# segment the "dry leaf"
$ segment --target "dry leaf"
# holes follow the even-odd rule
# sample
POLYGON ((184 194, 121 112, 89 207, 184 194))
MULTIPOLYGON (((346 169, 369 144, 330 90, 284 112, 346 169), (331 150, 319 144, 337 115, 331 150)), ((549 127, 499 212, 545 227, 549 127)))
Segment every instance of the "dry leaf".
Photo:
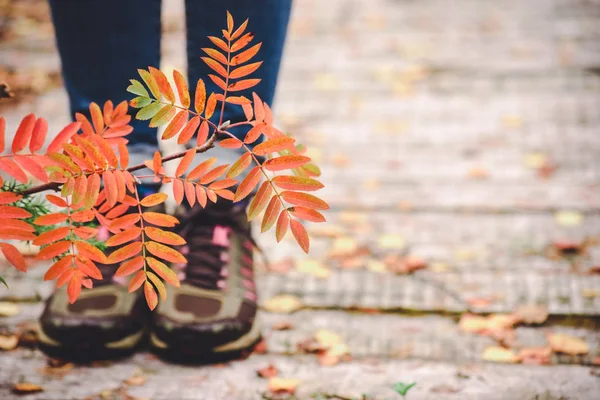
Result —
POLYGON ((490 346, 485 349, 482 356, 482 360, 488 361, 504 363, 519 363, 519 357, 515 354, 513 350, 498 346, 490 346))
POLYGON ((586 342, 582 339, 570 336, 566 334, 549 334, 547 338, 550 345, 553 351, 570 355, 583 355, 589 353, 589 348, 586 342))
POLYGON ((253 353, 258 354, 265 354, 268 352, 268 348, 265 340, 263 339, 254 347, 253 352, 253 353))
POLYGON ((272 378, 278 375, 279 372, 277 368, 271 364, 266 367, 257 370, 257 375, 262 378, 272 378))
POLYGON ((537 152, 531 152, 533 153, 526 154, 523 159, 524 165, 529 168, 534 169, 538 169, 542 167, 548 163, 548 158, 545 154, 537 152))
POLYGON ((144 376, 140 375, 134 375, 124 381, 125 384, 132 386, 139 386, 143 385, 146 381, 148 379, 144 376))
POLYGON ((386 256, 383 261, 386 266, 388 270, 396 274, 409 274, 415 271, 426 268, 426 262, 422 258, 415 256, 409 256, 405 257, 393 254, 389 254, 391 255, 386 256))
POLYGON ((278 295, 264 302, 263 308, 269 312, 280 313, 290 313, 298 310, 302 308, 303 304, 301 300, 295 296, 291 295, 278 295))
POLYGON ((322 262, 312 259, 302 260, 297 262, 296 269, 300 272, 315 276, 315 277, 325 279, 329 277, 331 273, 329 269, 324 266, 322 262))
POLYGON ((18 394, 27 394, 36 393, 40 392, 44 390, 42 386, 36 384, 24 382, 12 385, 12 392, 18 394))
POLYGON ((478 180, 487 179, 489 176, 489 171, 486 169, 482 167, 473 167, 468 170, 467 175, 469 178, 478 180))
POLYGON ((356 253, 358 249, 358 243, 356 239, 351 237, 339 237, 334 240, 331 251, 329 253, 329 257, 342 257, 352 255, 356 253))
POLYGON ((340 226, 335 225, 327 223, 328 224, 320 224, 312 226, 311 225, 310 232, 311 235, 317 237, 326 237, 335 238, 343 235, 344 231, 340 226))
POLYGON ((18 304, 10 302, 2 302, 4 301, 0 302, 0 317, 11 317, 20 313, 20 307, 18 304))
POLYGON ((554 216, 556 223, 561 226, 567 227, 571 227, 578 226, 582 224, 584 218, 582 213, 577 211, 572 211, 565 210, 557 212, 554 216))
POLYGON ((546 306, 540 305, 521 305, 515 310, 515 314, 523 323, 528 324, 543 324, 547 319, 549 314, 546 306))
POLYGON ((278 322, 272 325, 272 330, 279 331, 284 331, 293 329, 294 327, 293 323, 285 321, 283 322, 278 322))
POLYGON ((379 237, 377 243, 379 248, 386 250, 400 250, 405 248, 406 244, 404 237, 398 234, 384 234, 379 237))
POLYGON ((330 348, 338 344, 343 343, 342 337, 334 332, 329 330, 324 329, 320 329, 315 333, 314 337, 316 341, 321 347, 325 349, 330 348))
POLYGON ((474 333, 480 333, 486 331, 488 328, 488 318, 472 314, 463 314, 460 319, 459 323, 459 327, 465 332, 474 333))
POLYGON ((16 348, 18 344, 19 340, 19 339, 17 335, 11 335, 7 336, 3 335, 0 335, 0 350, 12 350, 16 348))
POLYGON ((487 321, 488 319, 488 330, 503 330, 512 329, 515 324, 519 322, 520 318, 514 315, 510 314, 493 314, 488 316, 487 321))
POLYGON ((274 377, 269 380, 268 387, 269 391, 275 394, 289 394, 291 395, 295 393, 296 389, 300 382, 300 380, 287 378, 274 377))
POLYGON ((379 273, 383 273, 387 271, 386 265, 382 261, 376 260, 368 260, 366 264, 368 270, 374 272, 379 273))
POLYGON ((337 343, 326 350, 322 352, 320 352, 317 356, 320 365, 325 366, 330 366, 338 364, 341 360, 346 361, 350 360, 349 350, 346 344, 342 343, 337 343))
POLYGON ((525 348, 521 349, 518 355, 523 364, 538 365, 547 365, 551 364, 552 350, 550 347, 539 347, 535 348, 525 348))

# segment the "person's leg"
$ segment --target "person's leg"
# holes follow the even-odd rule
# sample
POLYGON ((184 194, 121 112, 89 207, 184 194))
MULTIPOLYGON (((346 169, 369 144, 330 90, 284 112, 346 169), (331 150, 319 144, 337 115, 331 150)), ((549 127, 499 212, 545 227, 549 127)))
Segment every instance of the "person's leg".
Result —
MULTIPOLYGON (((63 77, 69 97, 72 112, 88 113, 90 101, 102 105, 108 99, 115 103, 132 98, 126 91, 130 79, 138 76, 137 69, 158 66, 160 51, 160 0, 50 0, 58 47, 62 63, 63 77)), ((59 289, 48 299, 40 321, 41 328, 39 333, 40 347, 49 354, 61 358, 90 360, 122 355, 132 352, 142 340, 149 322, 149 309, 140 293, 129 294, 126 287, 113 282, 112 277, 119 265, 99 265, 104 279, 95 282, 94 290, 84 290, 76 303, 70 305, 64 287, 59 289)), ((150 158, 157 144, 155 130, 148 128, 147 121, 133 122, 134 132, 128 136, 133 159, 136 155, 150 158)))
MULTIPOLYGON (((155 314, 151 343, 166 356, 218 360, 241 354, 260 340, 260 328, 255 320, 257 295, 253 274, 253 241, 245 210, 247 200, 233 204, 223 199, 203 210, 198 205, 181 218, 183 229, 180 233, 187 240, 188 254, 180 288, 170 287, 166 301, 160 303, 155 314)), ((251 94, 254 90, 263 100, 272 105, 291 6, 291 0, 187 0, 186 8, 188 35, 188 55, 190 87, 194 88, 199 77, 205 81, 208 92, 223 93, 207 76, 215 73, 199 58, 205 56, 202 47, 215 48, 206 36, 222 36, 221 31, 226 25, 226 10, 230 11, 238 27, 249 17, 248 32, 255 33, 255 39, 248 47, 259 42, 263 43, 255 61, 264 60, 262 66, 250 77, 262 79, 258 86, 236 94, 252 98, 251 94)), ((234 150, 217 147, 206 153, 207 157, 217 157, 219 164, 230 164, 239 158, 240 154, 234 150)), ((224 121, 229 120, 233 123, 246 120, 241 107, 227 104, 224 121)), ((245 135, 247 127, 233 132, 241 138, 245 135)), ((218 124, 218 115, 214 117, 218 124)))
MULTIPOLYGON (((95 102, 102 106, 106 100, 111 100, 115 105, 124 100, 129 100, 133 97, 126 90, 129 84, 129 79, 139 79, 138 68, 159 67, 160 57, 160 33, 161 27, 160 16, 161 0, 49 0, 55 31, 56 40, 61 60, 64 83, 69 96, 71 113, 79 112, 89 116, 89 103, 95 102)), ((150 158, 157 145, 156 129, 148 128, 148 121, 139 121, 132 117, 133 132, 128 136, 132 153, 140 153, 149 150, 150 158)))

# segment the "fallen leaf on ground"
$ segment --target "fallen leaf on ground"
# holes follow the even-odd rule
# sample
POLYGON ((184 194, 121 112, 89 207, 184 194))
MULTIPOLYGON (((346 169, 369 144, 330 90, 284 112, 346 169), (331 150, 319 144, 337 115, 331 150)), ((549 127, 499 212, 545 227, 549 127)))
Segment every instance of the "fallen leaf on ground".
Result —
POLYGON ((24 382, 12 385, 12 392, 18 394, 27 394, 40 392, 44 390, 42 386, 36 384, 24 382))
POLYGON ((488 328, 488 321, 486 317, 476 315, 472 314, 463 314, 460 319, 459 323, 459 327, 465 332, 472 333, 480 333, 486 331, 488 328))
POLYGON ((269 391, 275 394, 289 394, 291 395, 295 393, 297 387, 300 383, 300 379, 282 378, 278 377, 274 377, 269 380, 268 387, 269 391))
POLYGON ((262 378, 272 378, 278 375, 279 371, 278 370, 274 365, 271 364, 266 367, 257 370, 257 375, 262 378))
POLYGON ((344 235, 344 229, 339 226, 328 223, 326 224, 319 224, 311 226, 310 231, 310 235, 317 237, 326 237, 335 238, 344 235))
POLYGON ((268 352, 268 348, 265 340, 263 338, 254 348, 253 353, 258 354, 265 354, 268 352))
POLYGON ((488 361, 506 363, 518 363, 519 359, 513 350, 498 346, 490 346, 485 349, 482 356, 482 360, 488 361))
POLYGON ((315 333, 314 338, 319 345, 324 348, 329 348, 338 344, 343 343, 342 337, 338 334, 332 331, 324 329, 320 329, 315 333))
POLYGON ((593 289, 587 288, 583 288, 582 287, 581 292, 582 297, 590 299, 597 297, 600 297, 600 289, 593 289))
POLYGON ((0 302, 0 317, 11 317, 20 313, 20 306, 17 304, 10 302, 2 302, 4 301, 0 302))
POLYGON ((342 211, 339 215, 339 222, 346 224, 360 224, 368 222, 368 216, 366 213, 354 211, 342 211))
POLYGON ((547 319, 549 314, 546 306, 540 305, 523 305, 516 308, 514 313, 523 323, 528 324, 543 324, 547 319))
POLYGON ((348 348, 346 344, 342 343, 337 343, 326 350, 318 354, 317 357, 320 365, 325 366, 332 366, 337 364, 341 361, 350 361, 350 353, 348 348))
POLYGON ((409 274, 418 270, 425 269, 427 266, 425 260, 417 256, 405 256, 407 257, 392 254, 385 257, 383 261, 385 263, 388 270, 396 274, 409 274))
POLYGON ((448 264, 441 262, 434 262, 430 264, 428 269, 433 272, 440 273, 442 273, 447 272, 451 270, 451 268, 448 264))
POLYGON ((467 303, 472 307, 476 308, 487 307, 493 303, 497 299, 494 297, 490 296, 488 297, 475 297, 467 299, 466 300, 467 303))
POLYGON ((74 368, 74 364, 65 361, 52 358, 49 358, 45 367, 41 369, 41 373, 45 375, 58 376, 63 376, 67 373, 74 368))
POLYGON ((386 264, 379 260, 369 260, 366 262, 366 266, 369 271, 380 273, 383 273, 387 271, 386 264))
POLYGON ((284 295, 278 295, 266 301, 263 306, 264 309, 270 312, 279 313, 291 313, 300 309, 304 306, 302 302, 297 296, 282 294, 284 295))
POLYGON ((545 154, 538 152, 527 153, 523 158, 523 162, 526 167, 533 169, 538 169, 545 165, 548 161, 548 158, 545 154))
POLYGON ((358 247, 358 243, 356 239, 351 237, 339 237, 334 240, 331 251, 329 253, 329 257, 341 257, 348 256, 353 254, 357 251, 358 247))
POLYGON ((468 170, 467 175, 468 178, 479 180, 486 179, 490 176, 488 170, 482 167, 473 167, 468 170))
POLYGON ((512 329, 515 324, 519 322, 519 317, 511 314, 492 314, 488 316, 488 329, 493 330, 501 330, 512 329))
POLYGON ((583 355, 589 353, 589 348, 586 342, 582 339, 564 334, 550 334, 546 337, 553 351, 570 355, 583 355))
POLYGON ((17 335, 12 335, 6 336, 4 335, 0 335, 0 350, 2 350, 6 351, 15 349, 17 347, 19 340, 17 335))
POLYGON ((520 350, 518 356, 523 364, 538 365, 547 365, 551 364, 552 349, 549 347, 538 347, 534 348, 524 348, 520 350))
POLYGON ((140 375, 134 375, 124 381, 125 384, 132 386, 139 386, 143 385, 146 381, 148 379, 144 376, 140 375))
POLYGON ((329 269, 325 267, 323 263, 317 260, 311 259, 307 259, 296 262, 296 269, 300 272, 312 275, 318 278, 325 279, 329 277, 331 273, 329 269))
POLYGON ((293 329, 294 327, 293 323, 285 321, 283 322, 278 322, 272 325, 272 330, 280 331, 284 331, 293 329))
POLYGON ((406 242, 403 236, 398 234, 382 234, 378 239, 377 244, 380 249, 387 250, 400 250, 405 248, 406 242))
POLYGON ((564 211, 559 211, 554 215, 556 223, 561 226, 570 227, 578 226, 582 224, 584 218, 581 212, 576 211, 562 210, 564 211))

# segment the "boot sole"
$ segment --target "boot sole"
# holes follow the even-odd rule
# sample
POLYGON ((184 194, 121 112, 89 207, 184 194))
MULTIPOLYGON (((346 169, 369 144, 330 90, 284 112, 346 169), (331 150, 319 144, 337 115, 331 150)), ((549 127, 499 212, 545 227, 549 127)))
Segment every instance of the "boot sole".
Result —
POLYGON ((237 359, 244 359, 252 353, 257 345, 262 341, 262 336, 259 322, 255 322, 252 326, 251 330, 239 338, 231 342, 208 349, 199 347, 197 342, 183 342, 179 341, 170 344, 158 338, 154 332, 151 333, 149 341, 151 349, 157 356, 167 361, 188 364, 209 364, 220 363, 230 361, 237 359))

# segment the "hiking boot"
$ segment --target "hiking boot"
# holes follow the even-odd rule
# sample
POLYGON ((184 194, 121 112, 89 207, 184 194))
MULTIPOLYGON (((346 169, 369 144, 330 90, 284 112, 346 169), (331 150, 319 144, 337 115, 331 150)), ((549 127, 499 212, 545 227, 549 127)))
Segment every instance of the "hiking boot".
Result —
POLYGON ((180 218, 181 226, 178 233, 186 239, 188 245, 181 251, 186 252, 187 264, 179 266, 180 288, 169 286, 166 300, 160 302, 155 311, 150 343, 161 356, 181 361, 208 362, 240 357, 251 350, 261 337, 259 326, 255 321, 257 298, 253 274, 253 253, 254 243, 245 211, 245 205, 219 199, 218 203, 209 205, 205 210, 197 206, 180 218))

